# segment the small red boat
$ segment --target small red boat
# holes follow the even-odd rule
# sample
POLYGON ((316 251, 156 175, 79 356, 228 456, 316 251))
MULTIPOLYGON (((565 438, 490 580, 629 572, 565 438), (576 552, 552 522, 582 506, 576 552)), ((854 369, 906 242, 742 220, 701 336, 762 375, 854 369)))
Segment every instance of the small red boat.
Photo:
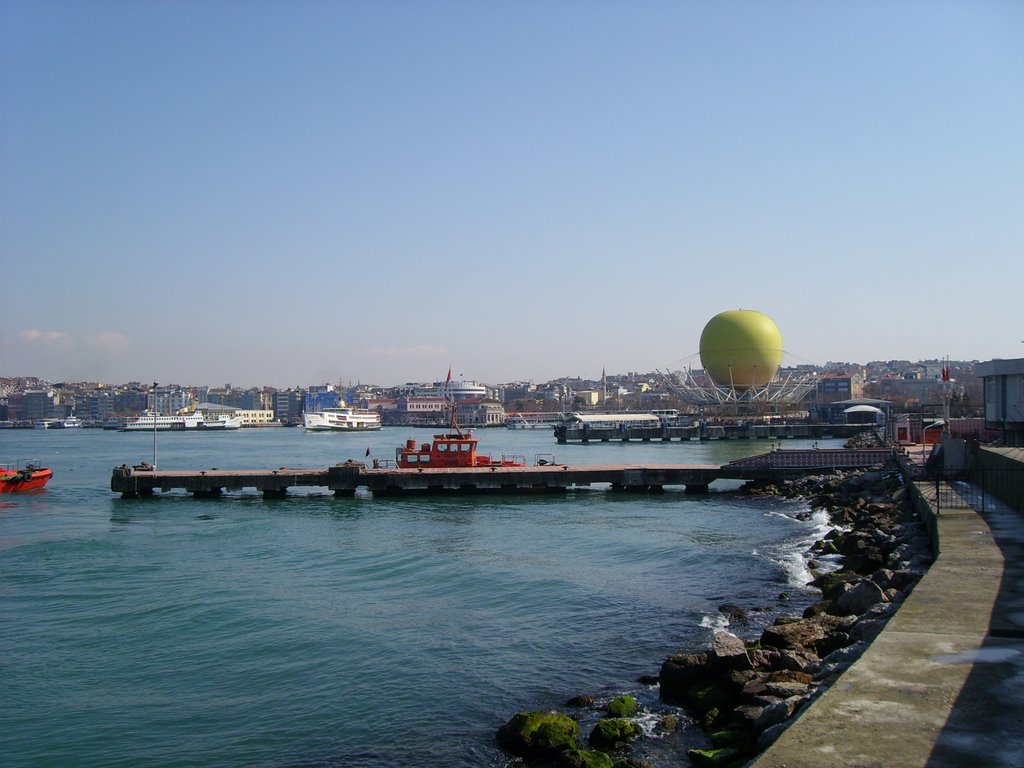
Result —
POLYGON ((0 493, 20 492, 34 490, 42 488, 46 485, 53 475, 52 469, 44 468, 28 462, 23 468, 14 469, 6 465, 0 467, 0 493))
MULTIPOLYGON (((435 434, 431 443, 424 443, 417 447, 416 439, 409 439, 404 446, 396 447, 396 463, 399 468, 438 469, 492 467, 526 467, 525 457, 502 455, 501 459, 496 460, 487 455, 481 455, 477 453, 478 440, 469 433, 463 433, 458 424, 456 416, 457 408, 454 401, 449 401, 451 432, 443 434, 435 434)), ((446 389, 451 381, 451 369, 445 383, 446 389)))
POLYGON ((438 469, 485 467, 526 467, 525 457, 504 455, 499 459, 493 459, 488 455, 481 455, 477 453, 478 440, 458 429, 455 433, 435 434, 431 443, 424 443, 418 447, 415 439, 408 439, 405 445, 396 448, 396 462, 399 468, 438 469))

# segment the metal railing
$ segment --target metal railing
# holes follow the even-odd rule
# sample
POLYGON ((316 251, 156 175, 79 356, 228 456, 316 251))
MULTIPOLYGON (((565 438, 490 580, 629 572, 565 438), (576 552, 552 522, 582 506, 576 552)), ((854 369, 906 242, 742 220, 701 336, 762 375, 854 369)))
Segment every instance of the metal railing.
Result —
POLYGON ((1024 513, 1024 466, 1020 467, 975 468, 968 472, 945 469, 938 471, 934 476, 935 498, 938 509, 968 506, 980 513, 1008 507, 1024 513))

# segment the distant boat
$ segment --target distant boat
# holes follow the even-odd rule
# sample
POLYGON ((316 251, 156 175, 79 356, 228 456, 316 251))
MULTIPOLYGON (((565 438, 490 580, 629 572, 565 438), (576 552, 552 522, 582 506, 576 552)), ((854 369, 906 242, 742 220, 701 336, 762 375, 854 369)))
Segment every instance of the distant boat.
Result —
POLYGON ((63 419, 54 419, 49 428, 56 429, 83 428, 83 423, 80 418, 74 416, 70 416, 63 419))
POLYGON ((0 465, 0 493, 10 493, 28 491, 40 489, 46 485, 53 475, 52 469, 41 467, 33 463, 27 463, 23 468, 15 468, 9 465, 0 465))
POLYGON ((33 429, 57 429, 58 420, 53 418, 49 419, 39 419, 33 422, 33 429))
POLYGON ((121 429, 121 431, 173 431, 195 429, 205 419, 201 413, 194 413, 165 415, 146 411, 137 418, 128 420, 121 429))
POLYGON ((227 415, 215 416, 207 414, 197 426, 201 430, 234 430, 239 429, 242 425, 242 416, 229 416, 227 415))
POLYGON ((325 408, 319 411, 304 414, 304 426, 307 431, 375 431, 381 429, 381 418, 379 413, 373 410, 343 406, 325 408))
POLYGON ((505 420, 505 427, 509 429, 551 429, 563 423, 565 416, 559 412, 523 412, 521 413, 510 413, 505 420))

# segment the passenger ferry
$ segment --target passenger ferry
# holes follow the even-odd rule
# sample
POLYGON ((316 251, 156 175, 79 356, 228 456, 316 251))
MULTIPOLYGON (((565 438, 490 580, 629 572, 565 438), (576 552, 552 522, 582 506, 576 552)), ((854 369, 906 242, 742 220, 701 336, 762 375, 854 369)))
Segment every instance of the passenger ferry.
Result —
POLYGON ((204 414, 204 419, 196 426, 201 430, 236 430, 242 427, 242 417, 235 415, 219 415, 215 416, 208 414, 204 414))
POLYGON ((306 430, 311 432, 322 431, 373 431, 380 430, 382 424, 380 414, 374 410, 343 406, 324 408, 323 410, 304 414, 304 426, 306 430))
POLYGON ((175 414, 167 415, 146 411, 137 418, 128 420, 121 429, 121 431, 174 431, 198 428, 199 424, 204 421, 203 413, 193 412, 182 414, 175 414))
POLYGON ((551 429, 563 423, 566 416, 559 412, 524 412, 518 413, 514 412, 509 414, 505 420, 505 427, 509 429, 551 429))
POLYGON ((629 412, 627 413, 590 413, 586 414, 572 413, 567 416, 565 423, 568 428, 601 429, 614 429, 630 427, 660 427, 662 421, 660 416, 650 413, 643 413, 629 412))

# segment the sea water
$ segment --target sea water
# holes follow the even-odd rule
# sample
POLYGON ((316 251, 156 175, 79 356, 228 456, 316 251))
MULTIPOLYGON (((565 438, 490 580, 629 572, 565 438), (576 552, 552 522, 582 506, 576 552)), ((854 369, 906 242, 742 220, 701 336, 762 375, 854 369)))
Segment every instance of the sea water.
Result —
MULTIPOLYGON (((35 460, 56 472, 45 491, 0 496, 0 753, 4 766, 469 766, 506 766, 512 761, 495 745, 495 730, 519 710, 558 708, 574 695, 635 695, 651 713, 639 754, 654 765, 677 764, 683 748, 704 743, 703 736, 683 714, 659 701, 657 687, 638 683, 674 651, 701 649, 726 619, 717 607, 730 602, 749 610, 749 622, 729 629, 754 638, 760 627, 813 601, 804 555, 827 521, 808 514, 805 502, 740 496, 735 482, 717 481, 706 496, 690 496, 677 487, 658 495, 616 493, 600 487, 547 495, 374 498, 368 491, 338 499, 325 489, 303 489, 271 501, 250 490, 202 500, 180 492, 126 500, 108 490, 113 466, 155 460, 161 469, 324 467, 350 459, 390 458, 407 436, 429 441, 431 431, 401 428, 352 435, 269 428, 215 433, 124 433, 85 429, 0 431, 0 459, 35 460), (668 736, 653 728, 661 714, 680 714, 680 729, 668 736)), ((766 441, 556 444, 550 431, 492 429, 478 432, 483 453, 553 454, 561 464, 718 463, 770 449, 766 441)), ((584 737, 597 715, 582 713, 584 737)))

